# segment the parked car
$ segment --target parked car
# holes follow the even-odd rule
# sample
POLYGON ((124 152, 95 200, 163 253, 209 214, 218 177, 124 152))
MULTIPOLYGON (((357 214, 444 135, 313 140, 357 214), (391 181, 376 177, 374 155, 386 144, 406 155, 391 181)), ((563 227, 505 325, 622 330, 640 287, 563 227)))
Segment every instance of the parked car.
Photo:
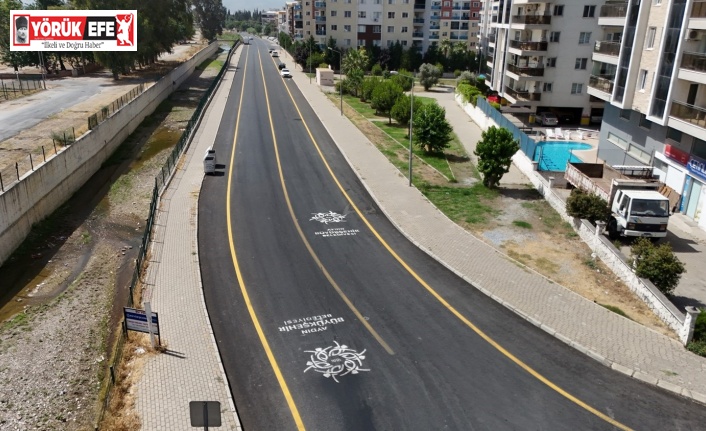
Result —
POLYGON ((556 126, 559 122, 557 117, 554 113, 548 112, 543 112, 535 117, 535 122, 539 123, 544 126, 556 126))
POLYGON ((279 55, 278 51, 272 51, 272 57, 279 57, 279 55))
POLYGON ((289 70, 290 69, 285 68, 281 70, 280 73, 283 78, 291 78, 292 76, 289 70))
POLYGON ((285 69, 286 68, 286 64, 282 62, 281 61, 278 65, 279 70, 285 69))

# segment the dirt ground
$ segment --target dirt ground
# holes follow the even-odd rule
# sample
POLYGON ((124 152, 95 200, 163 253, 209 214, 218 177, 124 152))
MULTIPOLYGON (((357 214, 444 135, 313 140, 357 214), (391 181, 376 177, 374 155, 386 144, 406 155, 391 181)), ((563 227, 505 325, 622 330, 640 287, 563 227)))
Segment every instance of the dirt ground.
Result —
MULTIPOLYGON (((109 355, 116 338, 115 333, 127 296, 137 250, 143 233, 155 177, 204 93, 217 73, 217 67, 198 71, 148 118, 71 200, 34 229, 30 237, 0 270, 3 290, 0 332, 0 430, 93 430, 98 412, 101 383, 108 373, 109 355)), ((73 114, 68 113, 65 125, 75 120, 73 114)))

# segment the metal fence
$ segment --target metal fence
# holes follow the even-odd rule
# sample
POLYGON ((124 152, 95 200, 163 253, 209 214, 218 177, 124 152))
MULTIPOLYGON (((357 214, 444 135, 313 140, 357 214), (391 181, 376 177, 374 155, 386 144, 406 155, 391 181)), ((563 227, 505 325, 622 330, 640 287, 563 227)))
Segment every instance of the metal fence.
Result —
POLYGON ((88 117, 88 129, 91 130, 116 112, 128 103, 145 91, 145 84, 141 83, 130 91, 101 109, 101 110, 88 117))
POLYGON ((29 94, 36 91, 44 89, 41 78, 29 77, 18 75, 18 78, 10 80, 4 79, 0 79, 0 98, 7 100, 16 98, 22 95, 29 94))
POLYGON ((534 160, 535 151, 537 147, 537 143, 515 124, 505 117, 484 98, 478 97, 477 102, 477 106, 500 127, 507 129, 512 133, 515 139, 519 140, 520 147, 523 152, 530 160, 534 160))
MULTIPOLYGON (((153 234, 152 230, 155 219, 156 210, 160 196, 175 169, 181 156, 187 148, 192 138, 192 134, 195 130, 206 106, 227 68, 233 53, 240 42, 236 42, 231 49, 227 58, 218 74, 201 99, 179 140, 156 177, 151 200, 149 214, 136 260, 132 278, 129 287, 130 292, 126 306, 131 308, 134 304, 134 294, 140 282, 140 276, 147 253, 150 240, 153 234)), ((118 380, 116 372, 122 358, 124 344, 127 338, 124 320, 121 324, 123 329, 116 343, 115 350, 109 363, 109 372, 102 385, 105 389, 104 393, 106 394, 98 420, 96 428, 101 421, 106 408, 110 401, 111 390, 118 380)))

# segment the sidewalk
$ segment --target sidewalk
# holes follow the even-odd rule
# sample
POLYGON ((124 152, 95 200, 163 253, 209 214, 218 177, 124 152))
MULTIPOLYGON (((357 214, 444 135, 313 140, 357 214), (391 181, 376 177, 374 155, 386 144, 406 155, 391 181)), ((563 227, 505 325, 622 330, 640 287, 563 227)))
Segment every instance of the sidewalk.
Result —
MULTIPOLYGON (((299 69, 293 71, 293 79, 368 190, 389 219, 416 245, 492 298, 552 335, 607 366, 625 374, 693 399, 706 403, 706 359, 690 353, 678 342, 620 316, 546 279, 538 274, 524 270, 509 262, 507 257, 459 227, 429 203, 418 190, 407 186, 407 181, 352 123, 340 115, 339 110, 299 69)), ((465 115, 457 105, 448 105, 444 102, 448 117, 455 131, 468 149, 481 132, 477 125, 458 115, 465 115)), ((524 182, 521 175, 516 181, 524 182)))

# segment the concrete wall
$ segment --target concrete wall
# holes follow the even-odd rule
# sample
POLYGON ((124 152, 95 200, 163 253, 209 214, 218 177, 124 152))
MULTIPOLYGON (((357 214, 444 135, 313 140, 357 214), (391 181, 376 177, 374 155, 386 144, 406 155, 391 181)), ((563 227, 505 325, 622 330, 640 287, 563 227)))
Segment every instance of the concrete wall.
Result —
POLYGON ((215 53, 219 47, 217 43, 212 44, 166 75, 155 84, 95 128, 78 138, 76 142, 60 151, 57 155, 36 167, 34 171, 27 173, 16 183, 0 195, 0 266, 26 237, 34 224, 44 219, 65 202, 99 169, 102 164, 148 115, 192 74, 196 66, 215 53))
MULTIPOLYGON (((608 239, 586 220, 580 220, 569 216, 566 212, 564 200, 553 191, 549 182, 536 171, 533 162, 519 150, 513 157, 513 162, 520 171, 525 174, 533 185, 565 221, 569 222, 585 243, 590 247, 594 254, 620 278, 642 301, 646 303, 659 318, 680 336, 681 341, 686 345, 690 325, 693 330, 693 323, 656 288, 650 281, 636 276, 627 257, 622 254, 608 239)), ((462 96, 456 95, 456 101, 479 127, 484 130, 497 125, 478 108, 469 103, 464 103, 462 96)))

